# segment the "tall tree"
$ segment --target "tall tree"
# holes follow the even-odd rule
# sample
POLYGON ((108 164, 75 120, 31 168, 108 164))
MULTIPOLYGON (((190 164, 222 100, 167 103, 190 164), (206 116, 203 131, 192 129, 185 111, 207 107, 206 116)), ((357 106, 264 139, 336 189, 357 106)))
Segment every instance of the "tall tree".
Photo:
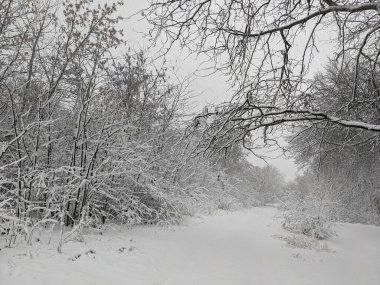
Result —
POLYGON ((200 0, 156 1, 152 0, 150 6, 143 14, 152 25, 152 33, 155 39, 168 43, 169 48, 176 43, 193 52, 205 54, 214 60, 216 68, 228 73, 237 91, 230 102, 201 116, 216 116, 205 135, 208 142, 205 146, 218 149, 226 147, 240 140, 248 147, 252 147, 252 138, 262 137, 264 144, 277 144, 276 136, 285 129, 301 123, 307 127, 314 125, 322 126, 328 124, 359 130, 368 130, 378 137, 380 132, 379 122, 372 121, 365 117, 352 117, 349 110, 360 106, 365 110, 369 104, 378 104, 380 99, 378 82, 380 49, 378 42, 380 31, 379 2, 350 0, 328 1, 313 0, 307 1, 273 0, 200 0), (325 38, 327 33, 334 47, 330 57, 337 62, 338 73, 344 73, 347 65, 351 66, 350 83, 347 87, 348 100, 341 102, 340 110, 347 109, 346 114, 335 110, 317 109, 310 105, 310 101, 319 94, 315 92, 309 71, 313 56, 324 43, 321 39, 325 38), (363 102, 360 98, 361 89, 368 81, 371 88, 371 100, 363 102))

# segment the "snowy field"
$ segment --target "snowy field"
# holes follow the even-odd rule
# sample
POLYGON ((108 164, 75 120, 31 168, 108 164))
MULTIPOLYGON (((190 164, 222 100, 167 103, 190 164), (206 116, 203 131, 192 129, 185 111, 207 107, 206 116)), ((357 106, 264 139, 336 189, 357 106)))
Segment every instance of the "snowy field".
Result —
POLYGON ((55 244, 47 245, 42 241, 30 247, 23 247, 4 249, 0 252, 0 285, 20 284, 24 285, 115 284, 180 285, 265 284, 284 284, 359 285, 380 285, 380 227, 351 224, 337 224, 337 236, 326 242, 318 242, 289 234, 281 229, 278 221, 272 218, 277 214, 275 208, 258 208, 253 210, 230 213, 221 213, 217 216, 189 218, 181 226, 172 228, 149 227, 126 228, 85 235, 85 242, 70 242, 64 245, 62 254, 57 253, 55 244))

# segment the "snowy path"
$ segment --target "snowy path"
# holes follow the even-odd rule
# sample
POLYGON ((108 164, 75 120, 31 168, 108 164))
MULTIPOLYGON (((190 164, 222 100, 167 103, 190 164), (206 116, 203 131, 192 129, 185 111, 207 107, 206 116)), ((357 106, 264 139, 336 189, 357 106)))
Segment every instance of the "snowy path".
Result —
POLYGON ((339 236, 327 242, 329 251, 318 251, 310 249, 290 248, 278 235, 290 236, 280 229, 278 223, 272 219, 276 212, 274 208, 259 208, 254 210, 231 213, 213 217, 188 219, 180 228, 171 229, 152 227, 142 227, 131 230, 115 231, 110 230, 101 235, 97 234, 86 236, 86 243, 69 243, 64 246, 62 255, 57 254, 55 246, 34 246, 30 248, 4 249, 0 252, 0 285, 20 284, 29 285, 109 284, 186 285, 199 285, 282 284, 319 284, 323 285, 380 284, 380 227, 346 224, 338 225, 337 229, 339 236), (89 249, 94 249, 95 253, 84 254, 89 249), (81 256, 73 261, 73 257, 80 252, 81 256))

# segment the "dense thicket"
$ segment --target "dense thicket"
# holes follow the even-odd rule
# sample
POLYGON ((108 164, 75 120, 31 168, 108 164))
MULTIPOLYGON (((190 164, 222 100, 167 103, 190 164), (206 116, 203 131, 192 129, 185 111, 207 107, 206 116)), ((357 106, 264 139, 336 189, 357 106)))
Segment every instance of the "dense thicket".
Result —
MULTIPOLYGON (((182 116, 186 103, 186 82, 173 82, 164 67, 157 70, 142 52, 125 52, 125 46, 115 13, 121 3, 101 6, 95 5, 89 0, 56 2, 47 0, 43 1, 6 0, 0 2, 0 210, 0 231, 9 247, 20 234, 30 241, 34 230, 44 226, 61 225, 60 248, 64 241, 74 237, 86 225, 98 226, 106 222, 139 223, 177 223, 182 215, 219 208, 256 205, 260 199, 260 193, 252 191, 255 183, 266 179, 263 171, 248 164, 241 148, 237 146, 230 150, 212 157, 195 155, 201 129, 189 135, 185 133, 186 123, 182 116), (73 226, 72 230, 65 232, 64 226, 73 226)), ((273 195, 265 197, 268 202, 273 195)))

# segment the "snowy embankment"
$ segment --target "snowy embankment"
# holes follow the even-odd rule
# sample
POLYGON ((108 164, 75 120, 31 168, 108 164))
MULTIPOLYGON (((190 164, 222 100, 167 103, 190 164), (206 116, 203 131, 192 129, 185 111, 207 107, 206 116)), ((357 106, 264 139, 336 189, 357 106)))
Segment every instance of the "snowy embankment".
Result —
POLYGON ((70 242, 64 245, 62 254, 57 253, 55 244, 47 245, 42 241, 30 247, 23 247, 4 249, 0 252, 0 285, 23 284, 52 284, 56 285, 81 284, 167 284, 180 285, 189 284, 204 285, 277 284, 324 284, 344 285, 355 284, 380 284, 380 227, 348 224, 337 224, 338 236, 326 242, 317 242, 289 234, 281 229, 278 222, 272 218, 276 213, 275 208, 258 208, 253 210, 222 214, 214 217, 192 218, 185 221, 181 226, 170 229, 157 227, 140 227, 132 229, 112 230, 86 235, 84 242, 70 242))

